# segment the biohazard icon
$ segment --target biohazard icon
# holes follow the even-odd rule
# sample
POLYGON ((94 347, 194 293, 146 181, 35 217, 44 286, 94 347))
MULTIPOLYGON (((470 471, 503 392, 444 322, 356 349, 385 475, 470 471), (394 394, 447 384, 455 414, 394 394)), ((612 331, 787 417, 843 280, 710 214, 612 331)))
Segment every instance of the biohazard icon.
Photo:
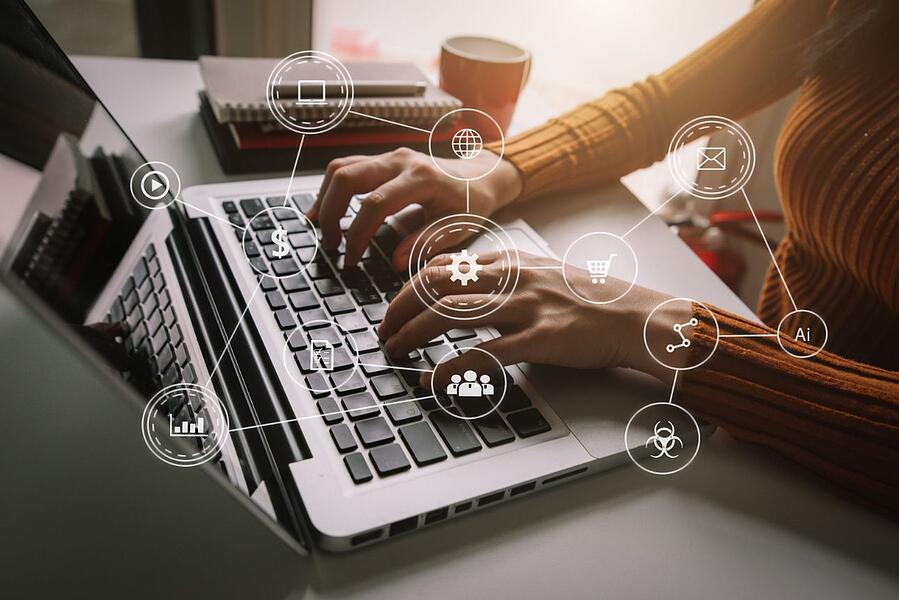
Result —
POLYGON ((654 427, 654 434, 648 438, 645 445, 647 448, 651 443, 658 452, 657 454, 651 454, 652 458, 656 459, 662 456, 673 459, 678 457, 678 454, 670 454, 679 444, 682 449, 684 445, 680 437, 675 434, 675 429, 671 421, 666 421, 668 426, 664 426, 662 421, 657 421, 654 427))
POLYGON ((446 267, 451 274, 450 281, 457 281, 463 286, 467 286, 470 281, 474 282, 478 281, 478 272, 482 270, 484 266, 477 264, 478 254, 469 254, 467 250, 463 248, 459 254, 454 253, 450 255, 452 263, 446 267))

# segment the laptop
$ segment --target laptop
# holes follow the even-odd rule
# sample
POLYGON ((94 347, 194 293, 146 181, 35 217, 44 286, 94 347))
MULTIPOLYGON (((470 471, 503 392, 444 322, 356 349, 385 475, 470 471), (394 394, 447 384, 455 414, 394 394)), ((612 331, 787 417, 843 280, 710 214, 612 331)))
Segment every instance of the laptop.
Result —
MULTIPOLYGON (((141 154, 24 4, 4 3, 0 45, 2 145, 4 181, 19 172, 26 183, 15 185, 18 216, 7 220, 2 265, 4 285, 33 304, 45 307, 92 346, 91 365, 121 379, 146 404, 174 385, 216 397, 222 412, 215 449, 190 471, 196 477, 222 477, 301 546, 345 552, 493 507, 628 461, 622 434, 626 418, 643 399, 627 385, 610 381, 604 390, 584 389, 572 372, 521 365, 505 367, 506 396, 486 417, 469 419, 462 403, 418 388, 419 373, 433 367, 449 352, 464 351, 497 333, 459 326, 398 362, 386 358, 375 332, 389 302, 409 277, 393 270, 387 258, 405 233, 402 218, 383 225, 359 269, 341 269, 342 253, 319 252, 305 270, 290 277, 272 277, 286 256, 298 260, 317 244, 315 231, 297 217, 315 202, 321 175, 196 186, 170 193, 164 210, 150 210, 133 199, 131 185, 137 176, 151 196, 162 198, 174 177, 149 177, 141 154), (341 383, 309 362, 337 361, 351 348, 358 363, 341 383), (583 401, 606 393, 634 396, 632 402, 608 403, 600 416, 583 401), (316 321, 339 323, 338 334, 316 339, 316 321), (273 242, 273 227, 287 231, 289 244, 273 242), (272 208, 268 221, 250 222, 272 208)), ((209 422, 217 420, 188 393, 181 401, 160 403, 148 426, 172 435, 165 442, 170 456, 192 456, 204 447, 209 422)), ((518 220, 505 226, 519 250, 548 255, 548 247, 534 231, 518 220)), ((349 207, 342 224, 348 228, 359 206, 357 198, 349 207)), ((138 435, 138 422, 120 424, 138 435)))

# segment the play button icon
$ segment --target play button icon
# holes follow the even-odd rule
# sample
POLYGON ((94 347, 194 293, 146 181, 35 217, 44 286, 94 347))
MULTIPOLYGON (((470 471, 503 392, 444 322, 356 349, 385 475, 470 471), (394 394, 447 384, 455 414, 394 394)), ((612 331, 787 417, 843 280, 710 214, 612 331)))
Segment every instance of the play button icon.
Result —
POLYGON ((175 200, 180 192, 180 178, 172 167, 162 161, 152 161, 140 165, 132 174, 130 184, 131 196, 142 206, 151 210, 155 210, 167 207, 175 200))
POLYGON ((157 171, 151 171, 144 175, 141 181, 141 186, 146 196, 153 200, 159 200, 167 194, 170 186, 168 178, 164 173, 157 171))

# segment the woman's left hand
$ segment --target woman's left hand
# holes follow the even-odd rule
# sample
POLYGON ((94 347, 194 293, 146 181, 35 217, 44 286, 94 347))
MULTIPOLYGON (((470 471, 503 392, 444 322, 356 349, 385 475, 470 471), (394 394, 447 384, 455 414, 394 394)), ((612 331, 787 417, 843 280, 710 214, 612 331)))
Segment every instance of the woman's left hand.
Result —
MULTIPOLYGON (((406 284, 390 305, 378 331, 390 356, 403 356, 441 334, 456 327, 494 327, 502 335, 479 345, 504 365, 525 362, 580 368, 630 367, 649 373, 667 382, 672 372, 655 363, 649 356, 643 344, 643 327, 647 317, 654 308, 669 297, 658 292, 635 286, 623 297, 614 303, 598 305, 583 302, 571 293, 563 281, 560 269, 527 269, 533 266, 559 266, 558 261, 520 253, 521 269, 517 287, 499 309, 481 318, 462 322, 445 317, 424 306, 410 283, 406 284)), ((450 275, 445 266, 451 263, 447 254, 436 257, 427 264, 429 284, 440 296, 437 302, 452 303, 461 300, 460 294, 469 296, 487 293, 499 268, 498 255, 484 254, 477 260, 484 268, 478 282, 471 282, 463 289, 449 279, 450 275)), ((470 369, 480 372, 495 370, 495 364, 482 352, 469 352, 444 363, 453 367, 438 370, 436 385, 445 385, 450 373, 470 369)), ((590 280, 587 271, 569 268, 565 271, 569 278, 582 278, 582 284, 590 280)), ((611 288, 620 287, 623 292, 629 283, 609 277, 605 285, 611 288)), ((423 384, 429 385, 428 377, 423 377, 423 384)))

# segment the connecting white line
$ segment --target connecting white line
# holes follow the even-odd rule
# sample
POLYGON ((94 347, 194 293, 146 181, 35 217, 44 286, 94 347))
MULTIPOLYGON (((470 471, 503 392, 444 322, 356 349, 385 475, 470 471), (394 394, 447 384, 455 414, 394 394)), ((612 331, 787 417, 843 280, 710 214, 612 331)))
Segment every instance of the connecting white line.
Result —
POLYGON ((347 111, 352 114, 394 125, 414 130, 421 132, 430 134, 432 132, 430 130, 424 129, 406 124, 390 120, 359 112, 352 110, 347 111))
POLYGON ((237 225, 219 216, 212 213, 206 211, 194 205, 184 201, 176 197, 174 201, 182 204, 187 207, 197 211, 212 218, 216 219, 233 227, 242 231, 246 230, 244 226, 237 225))
POLYGON ((799 309, 791 293, 770 245, 766 237, 759 221, 746 193, 745 189, 741 188, 741 192, 745 200, 759 231, 761 237, 770 255, 776 270, 781 280, 785 290, 795 311, 799 309))
POLYGON ((400 370, 413 371, 425 373, 429 373, 435 371, 432 369, 421 369, 417 368, 396 366, 384 364, 378 364, 356 363, 360 366, 365 367, 382 367, 387 368, 393 370, 400 370))
POLYGON ((651 211, 643 218, 626 232, 620 236, 624 238, 631 233, 675 198, 681 193, 677 192, 651 211))
POLYGON ((758 337, 777 337, 776 333, 761 333, 757 334, 724 334, 718 336, 721 338, 735 338, 758 337))
POLYGON ((470 206, 470 181, 466 179, 465 181, 466 193, 466 213, 469 214, 471 213, 470 206))
POLYGON ((282 206, 285 207, 288 205, 288 200, 290 195, 293 179, 294 179, 298 162, 305 138, 305 134, 301 134, 297 152, 293 166, 292 172, 290 177, 285 195, 284 201, 282 206))
POLYGON ((669 398, 669 404, 673 404, 674 395, 677 381, 678 375, 680 371, 679 370, 675 370, 670 393, 669 398))
POLYGON ((561 265, 542 265, 538 266, 519 266, 519 270, 563 270, 565 266, 561 265))
MULTIPOLYGON (((354 411, 365 411, 366 407, 349 410, 342 410, 299 417, 273 422, 229 429, 229 433, 234 432, 260 428, 270 426, 283 424, 338 415, 344 415, 354 411)), ((428 396, 392 401, 383 402, 384 405, 397 405, 436 397, 433 394, 428 396)))
POLYGON ((227 340, 225 346, 211 371, 208 379, 203 387, 208 388, 219 365, 225 354, 229 351, 231 342, 256 295, 261 288, 262 279, 261 278, 251 295, 233 330, 227 340))

